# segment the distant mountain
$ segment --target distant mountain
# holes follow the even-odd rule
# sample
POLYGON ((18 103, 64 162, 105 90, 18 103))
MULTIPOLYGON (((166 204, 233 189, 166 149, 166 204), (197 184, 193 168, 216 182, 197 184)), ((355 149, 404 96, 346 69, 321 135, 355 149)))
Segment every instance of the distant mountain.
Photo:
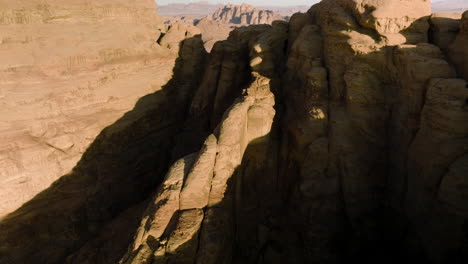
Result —
MULTIPOLYGON (((160 5, 158 8, 158 14, 165 16, 188 15, 206 16, 213 13, 220 8, 224 6, 223 4, 212 4, 206 1, 202 1, 187 4, 177 3, 166 5, 160 5)), ((468 9, 468 0, 433 0, 432 8, 434 13, 447 12, 455 12, 460 13, 468 9)), ((270 10, 276 13, 278 13, 284 16, 290 16, 295 13, 300 12, 305 12, 311 7, 306 5, 288 6, 280 6, 269 5, 265 6, 254 6, 261 10, 270 10)), ((312 5, 320 1, 312 1, 312 5)))
POLYGON ((197 2, 185 4, 181 3, 177 3, 166 5, 159 5, 157 10, 160 15, 167 16, 190 15, 202 15, 204 16, 213 13, 224 5, 220 4, 212 4, 203 0, 202 2, 197 2))
MULTIPOLYGON (((158 14, 165 16, 191 15, 201 15, 205 16, 213 13, 224 6, 223 4, 211 4, 205 1, 201 1, 203 2, 198 2, 185 4, 177 3, 166 5, 160 5, 158 8, 158 14)), ((283 16, 290 16, 297 12, 304 12, 308 10, 311 6, 301 5, 296 6, 254 6, 261 10, 269 10, 282 15, 283 16)))
POLYGON ((308 10, 308 6, 300 6, 280 7, 268 6, 256 7, 247 4, 235 5, 231 4, 225 5, 217 5, 206 2, 198 2, 187 4, 171 4, 159 7, 158 11, 164 19, 164 24, 190 24, 195 25, 200 30, 205 47, 207 51, 211 50, 214 44, 218 41, 225 40, 233 29, 238 26, 242 26, 260 24, 271 24, 276 20, 288 20, 291 15, 300 11, 304 12, 308 10))
POLYGON ((275 20, 286 20, 283 16, 279 14, 269 10, 264 10, 258 9, 253 6, 243 3, 245 4, 239 5, 235 5, 229 4, 219 9, 211 15, 206 18, 210 20, 227 24, 247 25, 260 24, 271 24, 275 20))
POLYGON ((258 9, 265 10, 270 10, 276 13, 278 13, 284 16, 291 16, 295 13, 302 12, 306 12, 312 6, 306 5, 300 5, 296 6, 257 6, 258 9))
POLYGON ((468 10, 468 0, 435 0, 437 1, 433 1, 432 6, 433 13, 448 12, 453 12, 460 13, 465 11, 468 10))
POLYGON ((220 8, 211 14, 208 15, 195 23, 200 30, 205 47, 207 51, 211 51, 214 44, 218 41, 224 40, 228 38, 229 34, 235 27, 248 25, 271 24, 276 20, 287 20, 289 16, 284 16, 278 13, 276 13, 270 10, 263 10, 247 4, 237 5, 228 4, 220 8))

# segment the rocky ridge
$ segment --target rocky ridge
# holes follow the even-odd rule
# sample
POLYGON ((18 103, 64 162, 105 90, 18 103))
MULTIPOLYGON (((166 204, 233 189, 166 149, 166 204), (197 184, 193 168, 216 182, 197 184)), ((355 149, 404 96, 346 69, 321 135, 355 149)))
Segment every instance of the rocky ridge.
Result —
MULTIPOLYGON (((200 2, 180 3, 175 3, 163 5, 159 5, 157 10, 160 15, 165 16, 206 16, 211 14, 215 12, 224 6, 223 4, 213 4, 209 2, 205 1, 198 1, 200 2)), ((270 5, 260 5, 255 7, 261 10, 270 10, 276 13, 280 14, 284 16, 290 16, 295 13, 299 12, 303 12, 307 11, 310 6, 302 5, 286 6, 270 5)))
POLYGON ((72 172, 2 221, 0 225, 0 263, 21 263, 32 257, 41 263, 201 263, 368 263, 382 262, 465 263, 468 258, 467 206, 468 142, 468 92, 466 58, 468 11, 460 17, 431 14, 430 2, 425 0, 324 0, 305 13, 292 16, 290 21, 236 28, 227 40, 216 43, 210 55, 204 54, 200 38, 190 38, 182 42, 173 78, 163 90, 163 97, 152 103, 156 106, 137 120, 104 130, 72 172))
POLYGON ((250 5, 244 3, 240 5, 235 5, 229 4, 219 9, 211 15, 206 18, 213 21, 222 22, 228 24, 250 25, 261 24, 270 24, 276 20, 284 20, 284 17, 271 11, 267 10, 260 10, 250 5))
MULTIPOLYGON (((216 42, 227 39, 230 33, 235 27, 259 24, 271 24, 276 20, 285 20, 288 18, 272 11, 259 9, 245 3, 241 5, 236 5, 230 4, 222 6, 211 14, 207 15, 201 15, 195 16, 191 15, 171 16, 164 16, 166 24, 179 23, 194 24, 200 31, 207 51, 210 52, 216 42)), ((185 5, 178 4, 169 5, 165 8, 170 10, 170 6, 183 7, 189 10, 192 5, 194 7, 194 11, 199 9, 197 7, 205 7, 207 3, 194 3, 185 5)), ((171 13, 166 10, 165 12, 171 13)))

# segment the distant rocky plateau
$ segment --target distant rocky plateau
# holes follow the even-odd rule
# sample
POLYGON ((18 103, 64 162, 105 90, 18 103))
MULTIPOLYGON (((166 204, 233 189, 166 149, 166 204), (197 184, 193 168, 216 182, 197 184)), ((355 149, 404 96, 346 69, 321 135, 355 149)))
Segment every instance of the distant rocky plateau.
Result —
POLYGON ((276 20, 285 20, 285 17, 272 11, 268 10, 261 10, 254 7, 248 4, 236 5, 229 4, 219 9, 211 15, 207 16, 206 19, 217 22, 220 22, 228 24, 245 25, 268 24, 272 24, 276 20))
MULTIPOLYGON (((212 4, 207 1, 198 1, 200 2, 182 3, 175 3, 164 5, 159 5, 157 10, 160 15, 165 16, 170 16, 197 15, 206 16, 215 12, 221 8, 222 8, 226 5, 220 4, 212 4)), ((280 14, 284 16, 290 16, 298 12, 304 12, 308 10, 310 6, 302 5, 278 6, 273 4, 269 6, 261 5, 255 7, 260 10, 269 10, 276 13, 280 14)))
MULTIPOLYGON (((246 4, 236 5, 230 4, 220 7, 215 11, 207 15, 196 14, 197 12, 204 13, 212 7, 217 5, 211 5, 203 2, 188 4, 171 4, 162 9, 166 16, 163 17, 165 24, 177 24, 181 23, 194 25, 199 29, 207 51, 211 51, 212 47, 217 41, 226 40, 231 32, 235 27, 262 24, 267 24, 271 25, 274 21, 279 20, 287 21, 290 17, 264 9, 259 9, 253 6, 246 4), (172 14, 177 14, 184 11, 189 14, 169 15, 172 14), (202 9, 206 6, 206 10, 202 9)), ((278 9, 289 13, 290 8, 278 9)))
POLYGON ((189 23, 165 24, 152 0, 32 0, 24 1, 4 0, 0 5, 0 246, 0 264, 285 264, 397 263, 468 264, 468 11, 434 13, 429 0, 324 0, 282 22, 236 8, 222 9, 205 20, 222 24, 259 22, 255 25, 235 26, 225 40, 214 42, 208 53, 202 29, 189 23))

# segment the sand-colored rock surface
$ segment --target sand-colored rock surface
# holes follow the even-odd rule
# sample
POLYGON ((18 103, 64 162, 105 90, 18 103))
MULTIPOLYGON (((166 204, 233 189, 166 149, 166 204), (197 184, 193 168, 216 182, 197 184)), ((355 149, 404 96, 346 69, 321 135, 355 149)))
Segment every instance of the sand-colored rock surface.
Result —
MULTIPOLYGON (((187 24, 194 25, 199 29, 207 51, 210 52, 216 42, 228 39, 229 34, 235 27, 262 24, 271 24, 276 20, 286 20, 290 17, 265 9, 257 8, 247 4, 236 5, 230 4, 223 6, 211 5, 207 3, 199 2, 201 3, 178 4, 174 4, 165 6, 160 9, 168 15, 164 16, 165 24, 183 23, 187 24), (170 16, 169 14, 176 14, 183 10, 191 10, 194 12, 199 9, 199 13, 206 15, 187 15, 183 13, 179 15, 170 16), (218 9, 209 11, 213 6, 218 9), (204 6, 206 10, 202 11, 204 6), (210 15, 205 13, 211 12, 210 15)), ((277 11, 285 11, 288 15, 291 9, 278 7, 277 11)))
MULTIPOLYGON (((160 91, 146 96, 117 123, 103 130, 73 170, 0 222, 0 263, 24 263, 31 258, 40 263, 107 263, 138 264, 148 263, 183 264, 360 263, 465 263, 468 258, 467 213, 468 94, 466 75, 466 13, 459 19, 450 15, 431 15, 431 3, 425 0, 324 0, 305 13, 292 16, 290 22, 276 21, 271 24, 236 28, 225 41, 215 42, 211 54, 206 54, 203 41, 191 27, 176 25, 161 28, 158 43, 179 55, 170 80, 160 91)), ((47 141, 56 148, 71 148, 65 137, 47 141)))
POLYGON ((197 27, 201 30, 206 49, 210 52, 215 42, 226 39, 234 27, 261 24, 271 24, 276 20, 285 20, 285 17, 277 13, 275 13, 269 10, 262 10, 247 4, 237 5, 228 4, 220 8, 215 12, 207 16, 196 23, 197 27))
POLYGON ((267 10, 260 10, 250 5, 243 3, 245 4, 239 5, 227 5, 221 8, 215 12, 210 16, 206 17, 209 19, 215 21, 223 22, 227 24, 254 25, 255 24, 271 24, 275 20, 280 20, 284 19, 282 16, 271 11, 267 10))
MULTIPOLYGON (((115 121, 134 106, 140 97, 158 90, 170 79, 177 51, 171 53, 157 45, 161 20, 154 12, 155 4, 150 1, 94 1, 2 1, 0 9, 0 198, 0 217, 11 212, 49 186, 62 175, 69 172, 101 130, 115 121)), ((169 36, 164 37, 164 46, 177 46, 184 37, 168 41, 169 36)))
POLYGON ((203 18, 196 22, 196 26, 200 31, 205 45, 205 49, 209 52, 211 52, 216 42, 225 40, 229 37, 229 33, 234 29, 234 25, 226 24, 222 22, 213 21, 205 18, 203 18))
MULTIPOLYGON (((224 6, 223 4, 215 3, 211 3, 207 1, 196 1, 198 2, 180 3, 171 3, 163 5, 158 5, 158 13, 163 16, 201 16, 203 17, 211 14, 215 12, 224 6)), ((298 12, 306 12, 310 7, 310 5, 290 5, 292 6, 277 5, 277 3, 272 2, 271 5, 259 5, 255 7, 261 10, 270 10, 274 12, 288 17, 298 12)), ((317 3, 317 0, 313 1, 317 3)))
POLYGON ((188 99, 192 97, 203 69, 205 53, 201 39, 196 37, 183 40, 180 44, 179 55, 173 70, 173 78, 160 89, 139 99, 133 108, 108 127, 101 131, 71 172, 57 180, 48 188, 14 212, 3 218, 1 222, 2 237, 9 241, 2 241, 0 248, 0 263, 27 263, 31 258, 40 263, 93 263, 97 261, 105 263, 116 263, 127 246, 134 232, 131 226, 139 222, 139 215, 143 214, 141 204, 161 182, 168 165, 174 159, 189 154, 184 148, 179 156, 172 153, 175 139, 182 127, 188 106, 188 99), (36 237, 42 243, 26 242, 34 234, 42 234, 36 237), (22 221, 35 223, 26 228, 22 228, 22 221), (59 235, 56 231, 70 228, 75 231, 63 232, 59 235), (8 239, 15 233, 16 239, 8 239), (16 222, 17 217, 24 220, 16 222), (119 240, 108 239, 115 238, 117 234, 119 240))

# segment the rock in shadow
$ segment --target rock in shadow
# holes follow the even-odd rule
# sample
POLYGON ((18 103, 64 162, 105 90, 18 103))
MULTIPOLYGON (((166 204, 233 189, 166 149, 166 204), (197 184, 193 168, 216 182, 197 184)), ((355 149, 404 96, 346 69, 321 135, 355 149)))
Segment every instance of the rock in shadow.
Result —
MULTIPOLYGON (((100 240, 109 243, 107 247, 101 244, 101 255, 109 259, 94 259, 81 256, 78 263, 115 263, 122 253, 114 250, 126 248, 140 220, 134 218, 145 207, 140 205, 162 180, 172 159, 172 150, 182 125, 187 115, 188 105, 197 87, 203 72, 206 54, 200 36, 185 39, 180 45, 179 56, 173 71, 173 77, 161 90, 141 98, 136 104, 133 110, 127 113, 119 120, 102 131, 85 153, 74 169, 0 222, 0 264, 29 263, 32 259, 37 263, 64 263, 67 256, 75 252, 87 243, 101 234, 100 240)), ((181 156, 188 154, 181 150, 181 156)), ((76 263, 72 257, 68 261, 76 263)))

